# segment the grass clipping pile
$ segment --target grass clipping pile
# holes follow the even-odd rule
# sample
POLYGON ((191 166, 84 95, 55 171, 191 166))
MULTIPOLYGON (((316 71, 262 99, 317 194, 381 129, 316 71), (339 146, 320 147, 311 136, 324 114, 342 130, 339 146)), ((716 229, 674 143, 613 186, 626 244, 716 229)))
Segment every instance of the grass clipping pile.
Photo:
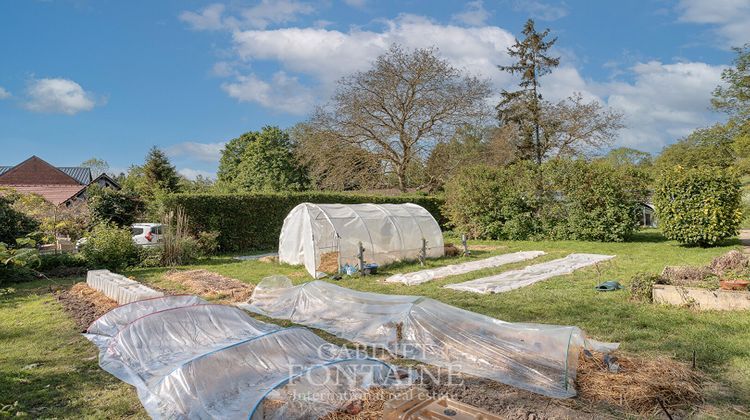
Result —
POLYGON ((246 302, 250 297, 254 288, 253 286, 225 276, 203 269, 195 270, 173 270, 169 272, 165 276, 167 280, 177 283, 188 289, 192 293, 211 298, 215 298, 232 302, 246 302))
POLYGON ((76 283, 69 289, 64 290, 57 293, 56 297, 65 310, 74 320, 79 330, 83 332, 99 317, 118 306, 117 302, 109 298, 102 293, 90 287, 85 283, 76 283))
POLYGON ((616 354, 619 372, 615 373, 609 371, 603 360, 604 354, 594 352, 593 357, 581 356, 576 380, 580 398, 585 400, 618 406, 630 411, 645 415, 657 415, 662 412, 688 408, 702 402, 701 385, 704 379, 700 373, 686 365, 666 357, 658 357, 645 359, 616 354))

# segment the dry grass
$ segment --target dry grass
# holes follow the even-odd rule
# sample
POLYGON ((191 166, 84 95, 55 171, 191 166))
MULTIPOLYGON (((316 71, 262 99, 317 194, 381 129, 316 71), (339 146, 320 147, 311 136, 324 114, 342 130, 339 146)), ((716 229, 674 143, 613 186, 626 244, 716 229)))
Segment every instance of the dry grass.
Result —
POLYGON ((713 274, 710 269, 706 267, 678 266, 666 266, 662 272, 661 276, 667 283, 667 284, 679 286, 690 286, 690 285, 703 282, 707 278, 713 274))
POLYGON ((447 257, 452 257, 461 255, 461 251, 455 245, 451 243, 448 243, 444 245, 444 255, 447 257))
POLYGON ((192 293, 211 298, 215 298, 225 300, 232 302, 244 302, 249 299, 254 289, 253 285, 247 284, 231 278, 223 276, 217 273, 202 269, 195 270, 172 270, 165 275, 166 279, 180 284, 185 287, 192 293))
POLYGON ((701 386, 704 379, 702 375, 688 366, 669 358, 661 357, 644 359, 616 354, 620 368, 619 373, 611 373, 603 363, 603 355, 595 352, 593 357, 581 356, 576 380, 580 398, 593 402, 604 403, 618 406, 630 411, 645 415, 658 415, 662 410, 660 403, 668 410, 683 409, 702 403, 701 386))
POLYGON ((338 260, 339 256, 339 252, 331 252, 329 253, 325 253, 321 255, 320 262, 319 266, 317 267, 317 271, 322 272, 328 274, 334 274, 338 273, 339 267, 338 260))

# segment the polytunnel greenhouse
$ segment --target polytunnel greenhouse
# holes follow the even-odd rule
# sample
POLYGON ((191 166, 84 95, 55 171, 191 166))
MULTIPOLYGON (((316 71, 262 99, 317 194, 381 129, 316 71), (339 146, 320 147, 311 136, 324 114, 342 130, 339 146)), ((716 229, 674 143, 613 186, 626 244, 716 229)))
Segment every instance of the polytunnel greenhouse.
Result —
POLYGON ((317 278, 326 274, 335 274, 342 266, 359 264, 360 244, 364 250, 363 255, 364 262, 382 265, 403 260, 418 259, 422 254, 427 258, 436 258, 444 255, 442 231, 433 216, 424 208, 413 203, 399 204, 322 204, 302 203, 294 208, 285 218, 279 241, 279 261, 291 264, 302 264, 312 276, 317 278))
POLYGON ((328 343, 309 330, 300 327, 284 328, 256 320, 239 308, 207 303, 193 296, 169 296, 121 306, 106 314, 91 325, 86 336, 100 348, 100 367, 136 388, 139 398, 149 415, 154 418, 232 418, 252 419, 317 418, 342 408, 351 399, 363 394, 372 386, 387 386, 392 382, 391 368, 383 362, 328 343))
POLYGON ((588 339, 579 327, 506 322, 419 296, 389 295, 356 291, 322 281, 314 281, 294 287, 287 277, 273 276, 260 281, 253 294, 251 302, 241 307, 272 318, 289 320, 295 323, 323 330, 350 341, 386 349, 394 354, 440 367, 493 380, 551 397, 564 398, 576 396, 574 384, 579 354, 583 349, 607 351, 617 348, 617 344, 607 344, 588 339))

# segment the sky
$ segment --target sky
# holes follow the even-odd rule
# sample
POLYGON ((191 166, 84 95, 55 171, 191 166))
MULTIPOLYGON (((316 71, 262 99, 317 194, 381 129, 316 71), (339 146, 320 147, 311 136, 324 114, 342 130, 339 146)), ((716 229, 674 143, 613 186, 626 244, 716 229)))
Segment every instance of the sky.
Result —
POLYGON ((720 121, 725 117, 710 110, 711 91, 721 82, 721 72, 735 57, 730 48, 750 41, 750 0, 642 0, 620 1, 567 0, 382 1, 368 0, 229 0, 225 2, 182 0, 132 1, 96 0, 0 0, 0 165, 14 165, 34 154, 58 166, 73 166, 93 157, 106 160, 114 173, 140 163, 154 144, 166 151, 181 173, 191 179, 198 175, 214 177, 224 142, 269 124, 286 128, 306 119, 313 107, 326 103, 341 77, 365 69, 394 42, 409 48, 436 47, 440 54, 461 70, 490 80, 495 91, 513 88, 518 80, 496 68, 510 62, 507 51, 529 17, 558 38, 553 54, 561 57, 561 66, 541 80, 545 98, 559 101, 577 92, 623 114, 625 125, 613 146, 627 146, 654 153, 696 129, 720 121))

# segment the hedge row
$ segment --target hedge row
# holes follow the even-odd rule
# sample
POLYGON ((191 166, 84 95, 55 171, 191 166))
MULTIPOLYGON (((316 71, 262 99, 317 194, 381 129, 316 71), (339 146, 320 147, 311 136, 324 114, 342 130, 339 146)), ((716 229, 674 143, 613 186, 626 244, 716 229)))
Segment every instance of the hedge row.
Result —
POLYGON ((167 197, 165 202, 167 210, 182 207, 188 216, 192 227, 198 231, 219 231, 219 243, 222 250, 227 251, 254 250, 276 249, 284 218, 297 205, 304 202, 319 203, 343 203, 347 204, 366 203, 404 203, 409 202, 420 205, 429 211, 441 226, 445 226, 446 221, 441 212, 443 201, 442 197, 413 195, 399 196, 386 196, 338 193, 305 192, 301 193, 197 194, 174 194, 167 197))

